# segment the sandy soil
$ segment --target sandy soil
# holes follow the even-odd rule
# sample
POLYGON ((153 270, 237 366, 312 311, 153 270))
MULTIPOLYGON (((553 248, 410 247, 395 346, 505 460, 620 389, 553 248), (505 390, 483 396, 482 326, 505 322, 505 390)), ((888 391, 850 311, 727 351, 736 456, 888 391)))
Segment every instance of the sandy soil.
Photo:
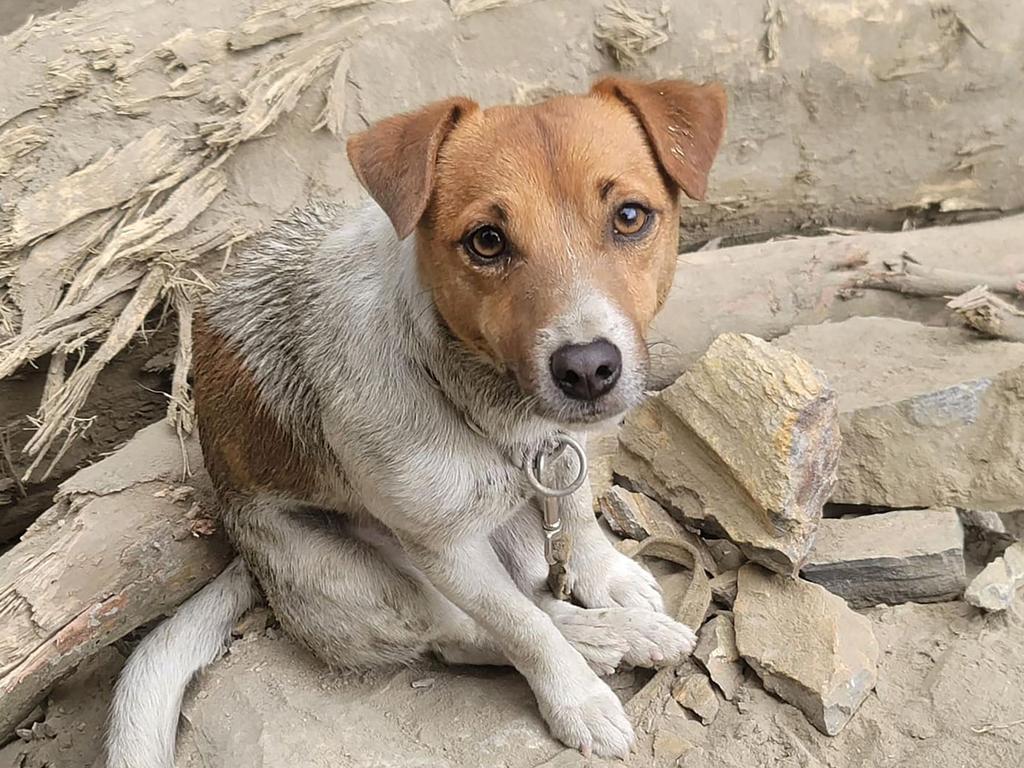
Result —
MULTIPOLYGON (((229 655, 212 667, 190 693, 183 720, 180 765, 186 768, 338 767, 523 768, 588 765, 579 755, 563 749, 548 736, 525 683, 511 670, 442 667, 428 664, 408 670, 357 677, 331 673, 272 628, 251 632, 234 644, 229 655)), ((653 752, 637 753, 626 765, 639 767, 680 765, 686 768, 767 768, 777 766, 808 768, 1014 768, 1024 764, 1024 598, 1022 594, 1008 616, 986 616, 961 602, 868 609, 882 651, 878 687, 846 729, 837 738, 824 737, 797 710, 765 693, 751 672, 737 701, 725 702, 712 726, 703 727, 669 699, 653 752)), ((46 706, 46 732, 30 743, 16 742, 0 750, 0 768, 88 768, 99 755, 99 735, 111 681, 124 656, 110 648, 56 690, 46 706)), ((627 672, 614 679, 614 686, 626 699, 643 679, 643 672, 627 672)))

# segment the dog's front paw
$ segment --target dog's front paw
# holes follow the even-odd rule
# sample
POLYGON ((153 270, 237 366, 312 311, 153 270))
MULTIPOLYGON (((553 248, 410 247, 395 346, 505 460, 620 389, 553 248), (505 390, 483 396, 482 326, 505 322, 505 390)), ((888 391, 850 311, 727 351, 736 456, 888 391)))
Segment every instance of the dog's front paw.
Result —
POLYGON ((572 589, 574 597, 587 608, 620 607, 644 608, 659 612, 664 611, 660 587, 652 574, 640 564, 610 547, 573 566, 574 574, 572 589))
POLYGON ((691 654, 696 645, 697 637, 692 629, 664 614, 645 610, 627 609, 620 609, 622 613, 627 613, 621 635, 626 641, 628 649, 622 660, 631 666, 656 668, 678 665, 691 654))
POLYGON ((580 750, 585 756, 596 755, 600 756, 625 758, 633 747, 635 740, 632 727, 618 698, 610 688, 594 676, 593 681, 584 686, 570 685, 563 690, 538 695, 540 710, 553 735, 567 746, 580 750))
POLYGON ((556 627, 599 675, 609 675, 624 663, 630 666, 652 668, 678 665, 693 652, 697 637, 690 628, 664 614, 645 609, 630 608, 583 609, 556 603, 550 612, 556 627))

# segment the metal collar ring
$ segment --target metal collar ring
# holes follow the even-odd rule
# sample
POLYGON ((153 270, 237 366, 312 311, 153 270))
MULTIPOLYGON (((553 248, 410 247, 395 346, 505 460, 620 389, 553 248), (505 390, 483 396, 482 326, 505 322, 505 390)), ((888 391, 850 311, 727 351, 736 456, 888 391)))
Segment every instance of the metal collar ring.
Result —
POLYGON ((565 497, 577 491, 583 484, 587 477, 588 467, 585 451, 578 441, 568 435, 560 434, 554 438, 555 448, 549 455, 542 449, 538 450, 531 459, 525 463, 524 469, 531 486, 539 495, 547 497, 565 497), (566 448, 570 449, 577 457, 578 465, 578 471, 574 480, 566 486, 561 488, 554 488, 546 485, 541 481, 546 463, 561 456, 566 448))

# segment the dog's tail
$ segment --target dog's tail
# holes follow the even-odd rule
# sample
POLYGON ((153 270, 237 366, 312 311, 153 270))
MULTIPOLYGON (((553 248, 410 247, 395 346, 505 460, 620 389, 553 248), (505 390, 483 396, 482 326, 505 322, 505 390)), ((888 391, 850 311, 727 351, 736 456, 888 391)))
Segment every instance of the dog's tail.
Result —
POLYGON ((145 638, 128 660, 115 688, 107 740, 107 768, 172 768, 178 719, 185 689, 195 674, 220 656, 236 622, 259 598, 255 583, 243 561, 237 558, 214 580, 182 605, 175 615, 162 623, 145 638))

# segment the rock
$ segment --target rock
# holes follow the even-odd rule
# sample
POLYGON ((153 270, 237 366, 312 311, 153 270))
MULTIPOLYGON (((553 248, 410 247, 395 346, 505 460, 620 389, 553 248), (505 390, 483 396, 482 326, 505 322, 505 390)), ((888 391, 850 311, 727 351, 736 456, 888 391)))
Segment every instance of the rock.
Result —
POLYGON ((737 592, 737 585, 738 571, 733 570, 723 573, 713 578, 709 581, 713 599, 717 602, 729 608, 733 607, 737 592))
POLYGON ((1000 513, 988 510, 958 510, 965 532, 965 558, 969 561, 987 563, 1002 555, 1006 548, 1018 539, 1008 530, 1000 513))
POLYGON ((612 531, 620 536, 640 541, 652 535, 676 535, 682 527, 658 503, 643 494, 631 492, 615 484, 597 500, 599 508, 612 531))
POLYGON ((1016 590, 1024 584, 1024 542, 1019 542, 1007 548, 1003 555, 992 562, 971 582, 965 593, 965 598, 970 604, 988 611, 1002 611, 1008 609, 1014 598, 1016 590))
POLYGON ((655 498, 676 518, 700 526, 704 532, 731 539, 751 559, 787 575, 796 571, 810 548, 823 505, 832 492, 840 446, 835 395, 820 375, 803 360, 750 335, 723 334, 694 367, 628 417, 620 434, 621 451, 614 466, 621 483, 655 498))
POLYGON ((827 735, 835 735, 844 727, 875 686, 879 651, 869 620, 852 611, 843 600, 818 585, 772 573, 751 563, 740 569, 734 615, 737 646, 742 657, 760 677, 766 689, 800 709, 814 726, 827 735))
POLYGON ((1007 535, 1007 530, 1005 524, 999 513, 989 510, 965 510, 959 511, 962 524, 967 528, 974 529, 998 536, 1007 535))
POLYGON ((1024 344, 984 339, 964 329, 931 327, 891 318, 854 318, 839 323, 798 327, 772 343, 803 356, 823 371, 838 394, 843 448, 833 502, 892 507, 954 506, 962 508, 1007 511, 1018 508, 1024 498, 1024 464, 1019 454, 1006 447, 1024 445, 1024 344))
POLYGON ((821 585, 844 599, 853 607, 866 607, 881 603, 932 602, 955 599, 961 595, 966 582, 964 558, 964 532, 955 508, 904 510, 845 519, 826 519, 821 522, 813 549, 802 570, 803 578, 821 585))
POLYGON ((707 547, 715 561, 718 567, 720 573, 739 569, 747 560, 743 555, 741 550, 735 544, 728 540, 724 539, 711 539, 706 542, 707 547))
POLYGON ((655 762, 659 765, 676 765, 677 761, 695 748, 694 745, 666 728, 661 728, 655 735, 653 747, 655 762))
POLYGON ((710 725, 718 714, 720 706, 718 699, 707 677, 694 669, 693 671, 684 671, 672 687, 672 696, 681 706, 696 715, 704 725, 710 725))
POLYGON ((710 678, 722 692, 726 699, 732 701, 744 681, 744 666, 736 646, 735 633, 731 614, 721 613, 709 620, 700 631, 699 639, 693 654, 709 674, 710 678))

